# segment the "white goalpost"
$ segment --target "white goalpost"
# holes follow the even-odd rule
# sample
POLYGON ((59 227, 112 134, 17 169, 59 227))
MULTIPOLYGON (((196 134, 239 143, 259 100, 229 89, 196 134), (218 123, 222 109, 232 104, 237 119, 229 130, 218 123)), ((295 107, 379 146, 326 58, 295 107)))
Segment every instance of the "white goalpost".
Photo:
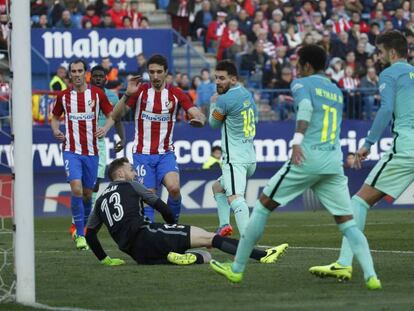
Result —
POLYGON ((34 238, 33 177, 32 146, 32 120, 31 97, 31 49, 30 6, 29 1, 20 1, 11 1, 11 19, 12 23, 11 40, 11 69, 13 73, 12 96, 12 132, 14 136, 14 150, 13 154, 15 179, 14 184, 14 216, 15 232, 14 236, 16 283, 16 302, 24 304, 35 304, 34 238))

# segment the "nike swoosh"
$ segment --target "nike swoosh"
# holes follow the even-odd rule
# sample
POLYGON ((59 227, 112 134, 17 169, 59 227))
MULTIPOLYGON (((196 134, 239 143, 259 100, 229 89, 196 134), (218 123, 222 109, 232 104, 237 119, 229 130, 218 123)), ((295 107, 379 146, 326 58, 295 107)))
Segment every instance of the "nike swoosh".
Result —
POLYGON ((266 258, 278 252, 276 251, 278 250, 272 250, 271 253, 267 254, 264 258, 266 258))
POLYGON ((348 268, 337 268, 333 266, 329 269, 332 271, 346 270, 348 268))

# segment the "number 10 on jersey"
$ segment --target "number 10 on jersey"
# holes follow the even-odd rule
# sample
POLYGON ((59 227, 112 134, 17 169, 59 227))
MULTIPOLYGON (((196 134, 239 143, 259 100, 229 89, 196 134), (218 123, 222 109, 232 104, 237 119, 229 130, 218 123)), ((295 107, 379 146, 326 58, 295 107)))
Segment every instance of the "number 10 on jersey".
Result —
POLYGON ((254 110, 251 108, 249 108, 249 109, 241 111, 241 115, 243 116, 243 130, 246 138, 251 137, 253 138, 254 137, 256 132, 255 121, 255 117, 254 110))

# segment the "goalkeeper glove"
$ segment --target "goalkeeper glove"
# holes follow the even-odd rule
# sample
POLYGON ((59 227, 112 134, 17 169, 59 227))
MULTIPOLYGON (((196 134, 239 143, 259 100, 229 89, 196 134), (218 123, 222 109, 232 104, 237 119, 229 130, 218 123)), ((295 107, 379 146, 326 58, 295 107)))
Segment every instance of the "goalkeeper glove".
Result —
POLYGON ((108 256, 106 256, 103 260, 99 261, 104 265, 109 266, 115 266, 122 265, 126 262, 124 260, 116 258, 111 258, 108 256))

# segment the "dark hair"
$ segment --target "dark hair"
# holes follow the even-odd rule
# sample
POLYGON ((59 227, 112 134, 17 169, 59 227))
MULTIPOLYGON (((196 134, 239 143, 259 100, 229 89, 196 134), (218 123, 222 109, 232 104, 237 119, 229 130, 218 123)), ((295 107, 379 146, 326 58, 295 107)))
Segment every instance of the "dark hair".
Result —
POLYGON ((210 72, 209 68, 202 68, 200 72, 202 74, 204 72, 206 72, 210 74, 210 72))
POLYGON ((91 70, 91 74, 92 74, 96 71, 104 71, 102 72, 106 73, 106 70, 102 67, 104 66, 98 65, 94 66, 91 70))
POLYGON ((215 69, 216 69, 216 71, 225 71, 229 74, 227 75, 238 77, 237 67, 236 66, 232 61, 228 60, 223 60, 219 62, 218 62, 215 69))
POLYGON ((71 66, 74 64, 82 63, 84 68, 85 72, 87 71, 87 65, 85 61, 81 59, 74 59, 76 60, 71 61, 68 68, 69 68, 69 72, 71 70, 71 66))
POLYGON ((168 65, 167 60, 163 55, 159 54, 154 54, 148 59, 147 64, 147 69, 151 64, 155 64, 163 66, 165 71, 169 70, 168 69, 168 65))
POLYGON ((395 49, 395 50, 400 58, 401 57, 406 58, 408 54, 408 45, 406 37, 400 32, 396 30, 391 30, 384 33, 379 34, 376 39, 376 42, 375 42, 377 46, 381 44, 384 46, 385 50, 395 49))
POLYGON ((218 150, 221 151, 222 151, 222 148, 219 146, 216 146, 212 147, 212 152, 211 150, 212 153, 218 150))
POLYGON ((110 163, 108 170, 108 176, 111 181, 113 181, 115 178, 115 174, 118 169, 122 167, 125 163, 129 163, 129 161, 126 157, 122 157, 114 160, 110 163))
POLYGON ((324 70, 326 65, 327 56, 325 50, 321 47, 317 45, 311 44, 312 45, 307 45, 300 48, 298 52, 299 58, 299 63, 303 66, 307 63, 309 63, 315 71, 317 71, 324 70))

